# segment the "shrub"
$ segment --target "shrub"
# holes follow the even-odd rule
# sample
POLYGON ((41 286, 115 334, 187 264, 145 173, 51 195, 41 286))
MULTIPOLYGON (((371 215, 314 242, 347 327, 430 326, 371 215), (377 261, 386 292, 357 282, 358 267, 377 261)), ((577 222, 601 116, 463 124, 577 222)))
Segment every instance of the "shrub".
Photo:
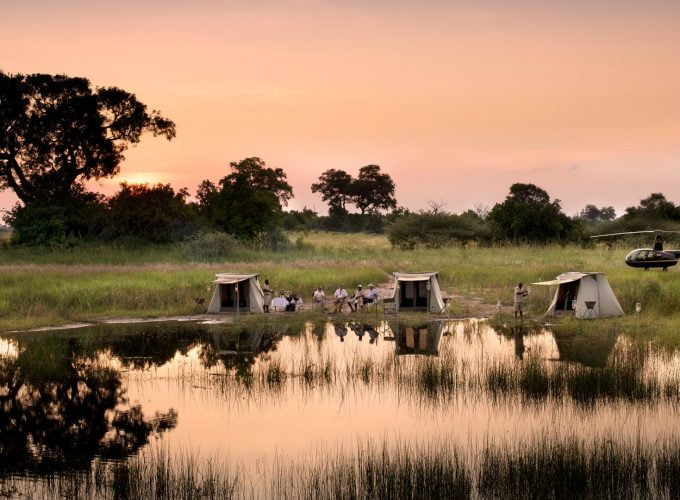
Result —
POLYGON ((387 229, 389 242, 395 247, 402 249, 413 249, 418 247, 431 248, 438 248, 455 243, 464 243, 486 239, 488 236, 485 224, 481 219, 466 214, 462 215, 436 213, 408 214, 396 220, 387 229))
POLYGON ((111 238, 135 238, 154 243, 168 243, 182 238, 193 233, 196 229, 196 216, 185 201, 188 194, 185 190, 176 191, 168 184, 159 184, 152 186, 145 184, 138 185, 122 183, 120 191, 110 198, 108 202, 109 206, 107 236, 111 238))
POLYGON ((212 231, 210 232, 201 232, 197 233, 185 241, 182 245, 184 253, 191 258, 203 261, 210 261, 223 260, 229 257, 235 253, 239 247, 238 241, 231 235, 225 233, 212 231))

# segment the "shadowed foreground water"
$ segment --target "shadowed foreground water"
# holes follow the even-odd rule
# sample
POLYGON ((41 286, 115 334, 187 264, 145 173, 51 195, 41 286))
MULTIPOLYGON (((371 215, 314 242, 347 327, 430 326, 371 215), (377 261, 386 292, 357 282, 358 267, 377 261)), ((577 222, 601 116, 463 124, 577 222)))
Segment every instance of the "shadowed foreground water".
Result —
POLYGON ((15 496, 143 496, 172 497, 171 491, 218 496, 303 496, 314 491, 330 496, 386 498, 417 491, 465 497, 519 494, 539 484, 550 497, 570 489, 584 496, 661 493, 671 497, 679 431, 680 376, 677 351, 651 342, 637 342, 624 334, 558 334, 540 328, 496 327, 482 321, 436 321, 406 324, 364 320, 348 323, 263 324, 238 326, 177 323, 100 327, 79 331, 11 335, 0 339, 0 493, 15 496), (551 472, 570 482, 544 481, 551 472), (175 483, 168 478, 173 474, 181 476, 175 483), (210 483, 212 493, 200 489, 210 483))

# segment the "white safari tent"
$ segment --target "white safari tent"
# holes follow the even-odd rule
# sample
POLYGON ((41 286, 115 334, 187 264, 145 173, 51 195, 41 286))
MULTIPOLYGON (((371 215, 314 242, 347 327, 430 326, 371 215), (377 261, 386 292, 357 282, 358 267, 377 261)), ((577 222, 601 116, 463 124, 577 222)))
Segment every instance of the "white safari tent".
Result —
POLYGON ((558 276, 555 280, 533 283, 535 285, 557 287, 555 294, 546 315, 554 315, 561 312, 572 312, 576 318, 583 319, 603 317, 622 316, 624 313, 604 273, 592 272, 588 273, 574 272, 568 272, 558 276))
POLYGON ((208 307, 207 313, 236 312, 263 312, 264 295, 258 280, 258 274, 247 274, 243 275, 239 274, 219 273, 215 275, 215 286, 211 301, 208 307))
POLYGON ((394 275, 395 280, 394 285, 394 301, 397 311, 404 309, 407 310, 422 310, 436 313, 440 313, 444 310, 445 306, 444 300, 437 279, 438 273, 434 272, 412 273, 395 272, 394 275))

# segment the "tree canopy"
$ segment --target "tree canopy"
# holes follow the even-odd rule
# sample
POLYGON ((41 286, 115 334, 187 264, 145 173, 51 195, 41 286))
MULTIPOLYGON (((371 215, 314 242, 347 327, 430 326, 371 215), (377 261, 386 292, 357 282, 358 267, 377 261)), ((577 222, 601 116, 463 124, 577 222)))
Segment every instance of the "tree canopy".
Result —
POLYGON ((266 167, 265 162, 258 158, 254 157, 230 163, 231 173, 220 180, 217 185, 207 179, 199 185, 197 192, 199 211, 210 223, 226 232, 245 239, 254 239, 271 228, 281 215, 282 207, 293 195, 292 188, 286 181, 286 175, 281 168, 274 169, 266 167))
POLYGON ((343 170, 329 169, 321 174, 319 178, 319 182, 312 184, 311 189, 312 193, 321 193, 323 201, 328 203, 330 214, 347 213, 346 206, 347 202, 351 201, 353 193, 352 188, 353 180, 352 176, 343 170))
POLYGON ((580 211, 578 217, 583 220, 590 222, 608 221, 612 221, 616 218, 616 214, 615 209, 611 206, 606 206, 599 208, 592 204, 588 204, 580 211))
POLYGON ((378 214, 382 209, 386 211, 396 208, 397 204, 395 196, 395 184, 390 175, 382 172, 378 165, 368 165, 361 168, 356 179, 343 170, 330 169, 322 173, 318 183, 312 184, 311 189, 313 193, 321 193, 323 201, 329 203, 329 214, 347 214, 346 203, 353 203, 363 214, 370 213, 378 214))
POLYGON ((151 111, 132 94, 116 87, 92 88, 88 79, 59 75, 37 74, 28 75, 0 73, 0 152, 0 190, 11 188, 20 200, 26 203, 64 198, 86 180, 110 177, 118 173, 124 152, 128 146, 139 142, 143 133, 150 132, 155 136, 161 135, 169 140, 175 137, 175 124, 156 111, 151 111))
POLYGON ((562 212, 559 200, 551 200, 547 192, 534 184, 515 183, 510 188, 510 192, 503 203, 496 204, 489 213, 487 219, 492 224, 496 237, 513 240, 513 242, 526 241, 552 241, 564 239, 575 226, 575 222, 562 212))
POLYGON ((664 194, 660 193, 652 193, 648 197, 641 200, 638 206, 630 207, 626 208, 626 218, 640 217, 650 219, 680 220, 680 208, 666 198, 664 194))
POLYGON ((382 210, 387 210, 396 208, 395 185, 390 175, 386 173, 382 173, 378 165, 368 165, 361 168, 357 178, 353 183, 352 189, 354 202, 363 215, 365 212, 376 213, 382 210))

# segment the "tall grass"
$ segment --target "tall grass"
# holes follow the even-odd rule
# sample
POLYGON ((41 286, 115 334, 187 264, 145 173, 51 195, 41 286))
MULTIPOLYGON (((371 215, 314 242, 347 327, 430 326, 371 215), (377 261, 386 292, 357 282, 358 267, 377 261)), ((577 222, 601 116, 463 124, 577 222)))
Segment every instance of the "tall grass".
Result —
MULTIPOLYGON (((204 295, 215 271, 257 272, 270 279, 275 290, 293 290, 308 298, 317 285, 331 291, 340 283, 350 287, 361 284, 386 282, 394 270, 439 270, 442 288, 450 293, 478 297, 490 303, 499 299, 509 305, 512 301, 512 287, 519 280, 529 283, 549 279, 568 270, 605 271, 625 311, 632 312, 637 301, 643 304, 643 316, 663 315, 677 317, 680 310, 680 281, 674 273, 644 272, 626 267, 623 261, 626 248, 583 248, 576 246, 545 246, 464 248, 452 247, 435 250, 420 249, 408 251, 390 249, 382 236, 357 234, 343 235, 314 233, 302 236, 308 244, 277 252, 240 248, 223 257, 217 256, 207 263, 205 254, 195 258, 187 254, 184 246, 147 246, 136 249, 99 246, 88 246, 59 250, 0 248, 0 329, 114 315, 137 316, 187 313, 191 311, 196 297, 204 295)), ((550 298, 548 290, 535 287, 528 301, 528 307, 538 315, 546 308, 550 298)))
POLYGON ((58 475, 47 475, 40 480, 12 477, 0 477, 0 490, 4 495, 37 498, 146 498, 151 499, 230 498, 330 498, 379 499, 406 498, 645 498, 675 498, 680 490, 680 441, 666 437, 650 443, 607 435, 586 440, 573 435, 563 438, 552 436, 536 436, 524 441, 462 445, 445 438, 425 443, 359 441, 353 451, 340 447, 330 449, 320 448, 297 460, 278 457, 273 462, 259 465, 257 470, 244 468, 238 463, 216 457, 205 459, 189 453, 170 454, 165 450, 145 452, 124 462, 104 463, 96 460, 90 471, 74 471, 58 475))

